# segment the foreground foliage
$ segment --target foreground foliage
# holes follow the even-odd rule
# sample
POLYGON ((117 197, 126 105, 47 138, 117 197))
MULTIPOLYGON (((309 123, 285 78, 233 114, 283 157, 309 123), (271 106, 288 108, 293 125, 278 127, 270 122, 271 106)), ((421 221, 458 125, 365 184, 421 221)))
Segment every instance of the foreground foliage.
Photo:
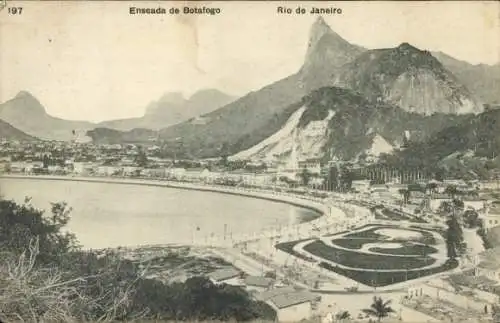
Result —
POLYGON ((12 201, 0 200, 0 316, 0 321, 60 322, 133 320, 138 318, 170 320, 230 320, 245 321, 259 318, 266 319, 274 319, 276 313, 267 304, 253 301, 244 289, 226 285, 215 285, 205 277, 193 277, 182 283, 167 284, 160 281, 145 278, 148 269, 141 269, 136 263, 122 258, 112 251, 102 252, 81 250, 77 243, 76 237, 62 230, 69 220, 70 209, 64 204, 53 204, 50 215, 46 217, 43 212, 32 207, 27 199, 25 204, 20 205, 12 201))

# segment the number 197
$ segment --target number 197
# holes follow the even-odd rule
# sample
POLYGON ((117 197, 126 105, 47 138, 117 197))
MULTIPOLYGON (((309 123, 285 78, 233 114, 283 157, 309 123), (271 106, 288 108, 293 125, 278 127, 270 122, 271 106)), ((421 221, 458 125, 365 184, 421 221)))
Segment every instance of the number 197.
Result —
POLYGON ((8 9, 8 13, 12 15, 20 15, 22 13, 22 9, 24 8, 21 7, 9 7, 8 9))

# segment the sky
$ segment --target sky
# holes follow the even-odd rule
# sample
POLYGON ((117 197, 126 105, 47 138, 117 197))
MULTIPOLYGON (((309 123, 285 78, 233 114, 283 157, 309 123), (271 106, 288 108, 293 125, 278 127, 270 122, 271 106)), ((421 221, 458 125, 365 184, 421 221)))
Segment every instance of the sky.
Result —
POLYGON ((395 47, 405 41, 421 49, 444 52, 458 59, 474 63, 494 64, 500 62, 500 2, 382 2, 260 2, 186 2, 104 1, 36 2, 8 0, 8 7, 23 7, 22 15, 8 15, 6 8, 0 12, 0 103, 8 100, 22 90, 31 92, 45 107, 49 114, 66 119, 96 121, 141 116, 148 104, 168 92, 181 92, 188 97, 199 89, 214 88, 233 95, 241 96, 298 71, 304 59, 310 26, 318 16, 308 13, 312 7, 342 8, 342 14, 322 15, 326 22, 341 36, 350 42, 368 48, 395 47), (220 8, 221 14, 215 15, 129 15, 129 7, 166 8, 189 6, 220 8), (304 15, 276 13, 280 5, 294 10, 299 6, 308 10, 304 15))

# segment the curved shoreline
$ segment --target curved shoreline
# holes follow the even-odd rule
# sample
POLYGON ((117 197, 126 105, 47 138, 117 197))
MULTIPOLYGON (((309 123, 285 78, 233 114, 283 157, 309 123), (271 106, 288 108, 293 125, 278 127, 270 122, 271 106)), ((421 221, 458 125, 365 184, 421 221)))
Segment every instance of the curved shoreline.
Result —
POLYGON ((132 185, 156 187, 162 187, 187 190, 201 191, 226 194, 260 199, 287 204, 311 210, 320 214, 320 216, 326 215, 328 209, 322 199, 302 196, 285 193, 254 189, 240 189, 233 187, 228 187, 169 181, 157 181, 145 179, 100 178, 88 177, 76 177, 44 175, 20 175, 0 174, 0 178, 13 179, 66 181, 95 183, 132 185))

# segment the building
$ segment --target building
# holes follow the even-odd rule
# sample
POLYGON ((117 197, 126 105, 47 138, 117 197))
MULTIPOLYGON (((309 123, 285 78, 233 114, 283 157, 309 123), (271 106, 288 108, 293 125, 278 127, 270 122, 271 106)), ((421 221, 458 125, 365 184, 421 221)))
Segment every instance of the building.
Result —
POLYGON ((138 176, 140 173, 142 169, 142 167, 135 166, 129 165, 125 165, 127 166, 123 166, 123 175, 126 176, 138 176))
POLYGON ((183 178, 189 181, 209 181, 211 178, 211 172, 206 168, 192 168, 185 170, 185 173, 183 174, 183 178))
POLYGON ((108 166, 102 165, 97 167, 97 174, 101 176, 110 176, 115 175, 121 172, 122 170, 122 169, 116 166, 108 166))
POLYGON ((313 303, 317 300, 317 296, 307 291, 298 291, 279 295, 278 295, 270 299, 267 303, 274 308, 277 314, 277 318, 278 322, 296 322, 309 319, 312 317, 313 311, 313 303))
POLYGON ((351 186, 352 190, 362 193, 366 193, 370 192, 370 180, 353 180, 351 186))
POLYGON ((186 169, 182 168, 170 168, 166 171, 167 177, 172 178, 178 180, 180 180, 184 178, 186 173, 186 169))
POLYGON ((227 284, 237 286, 241 286, 241 272, 238 270, 232 267, 228 267, 226 268, 222 268, 212 272, 207 275, 210 280, 215 284, 227 284))
POLYGON ((486 212, 480 214, 480 218, 483 222, 483 223, 485 230, 488 230, 492 228, 500 225, 500 201, 492 201, 486 208, 486 212))
POLYGON ((11 173, 24 173, 25 170, 27 166, 27 163, 22 161, 17 161, 19 162, 11 162, 9 168, 11 173))
POLYGON ((267 277, 257 276, 247 276, 244 280, 243 282, 249 292, 262 292, 270 289, 273 284, 273 279, 267 277))
MULTIPOLYGON (((473 209, 477 211, 481 211, 484 210, 489 201, 483 198, 473 197, 464 197, 460 199, 464 202, 464 209, 473 209)), ((452 198, 448 195, 444 194, 434 194, 426 200, 426 204, 429 209, 433 211, 437 211, 443 202, 452 202, 452 198)))
POLYGON ((306 159, 308 160, 303 160, 298 162, 298 168, 301 169, 305 169, 309 172, 313 174, 319 175, 320 174, 322 169, 320 160, 318 159, 306 159))
POLYGON ((88 162, 74 162, 73 165, 73 173, 77 174, 78 175, 85 176, 90 174, 93 172, 94 168, 93 164, 88 162))

